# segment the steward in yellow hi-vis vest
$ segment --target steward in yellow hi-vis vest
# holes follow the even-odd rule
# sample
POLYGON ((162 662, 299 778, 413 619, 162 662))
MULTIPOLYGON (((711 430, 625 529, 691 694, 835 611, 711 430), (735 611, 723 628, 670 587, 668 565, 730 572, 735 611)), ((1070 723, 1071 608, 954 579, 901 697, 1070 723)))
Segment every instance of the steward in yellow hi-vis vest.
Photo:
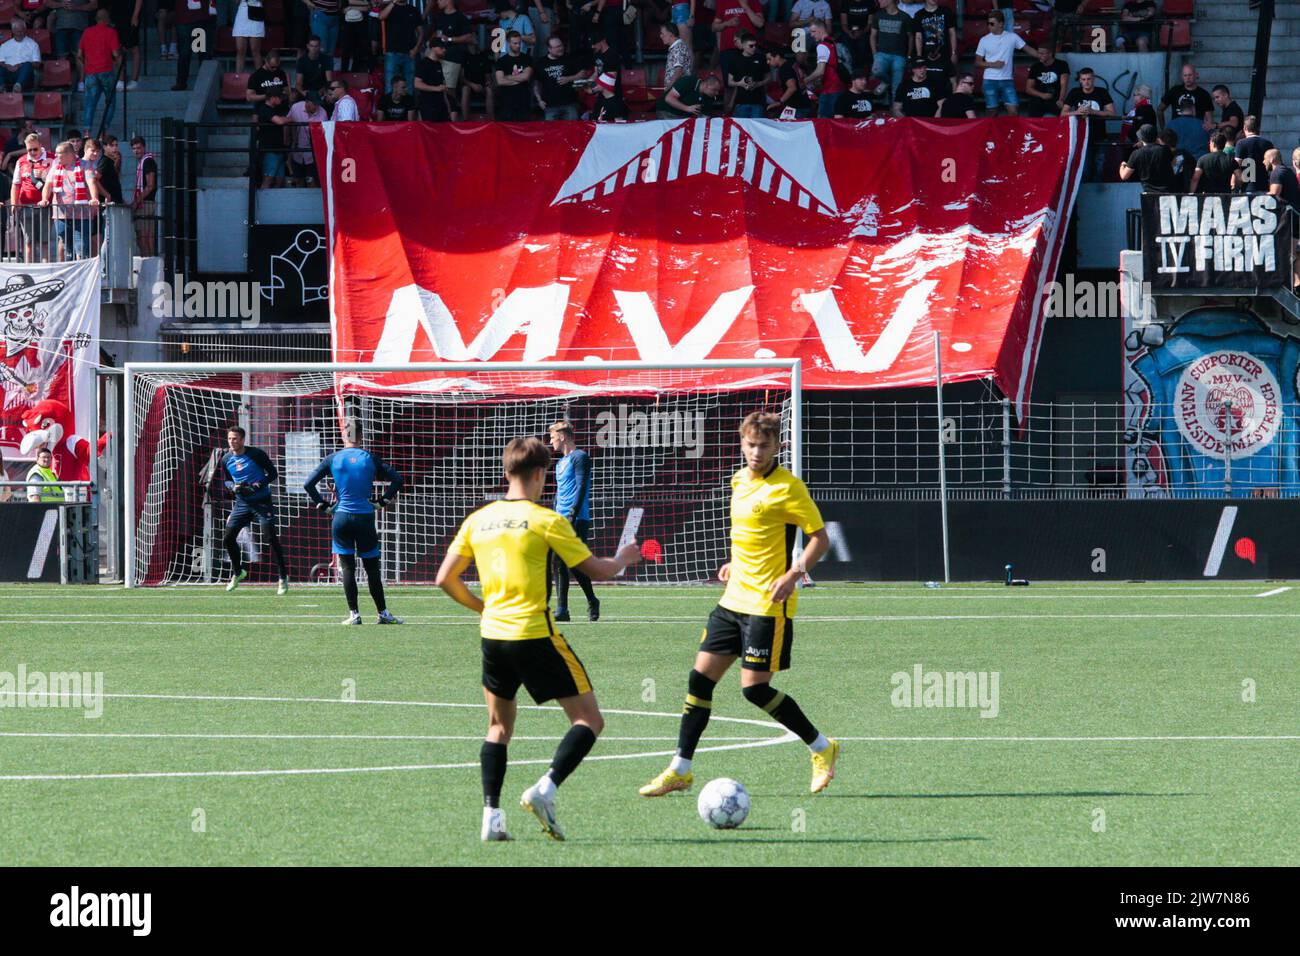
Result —
POLYGON ((740 659, 742 695, 801 738, 810 748, 812 764, 811 793, 821 792, 833 778, 841 749, 839 742, 820 733, 791 697, 771 687, 772 675, 790 667, 798 583, 826 552, 830 543, 819 511, 802 480, 779 464, 781 417, 776 414, 753 412, 740 423, 741 449, 746 465, 731 478, 731 559, 717 573, 727 588, 701 634, 680 726, 677 752, 666 770, 638 791, 651 798, 693 786, 692 758, 709 720, 714 688, 732 664, 740 659), (798 562, 793 562, 792 553, 797 529, 809 537, 798 562))
POLYGON ((517 709, 515 698, 521 684, 538 704, 555 698, 572 723, 546 773, 520 797, 521 806, 536 816, 546 834, 556 840, 565 839, 554 812, 556 789, 573 772, 592 747, 604 725, 587 672, 565 638, 556 629, 547 602, 547 567, 552 551, 569 566, 598 581, 608 580, 641 559, 636 543, 625 544, 614 558, 597 558, 577 536, 566 518, 539 504, 551 459, 550 450, 539 438, 514 438, 506 447, 502 460, 509 487, 505 498, 473 512, 460 527, 439 570, 435 583, 457 602, 481 615, 482 681, 490 725, 480 755, 485 806, 481 834, 483 841, 510 840, 499 801, 507 765, 507 744, 513 732, 517 709), (460 579, 472 562, 477 567, 483 597, 479 598, 460 579))

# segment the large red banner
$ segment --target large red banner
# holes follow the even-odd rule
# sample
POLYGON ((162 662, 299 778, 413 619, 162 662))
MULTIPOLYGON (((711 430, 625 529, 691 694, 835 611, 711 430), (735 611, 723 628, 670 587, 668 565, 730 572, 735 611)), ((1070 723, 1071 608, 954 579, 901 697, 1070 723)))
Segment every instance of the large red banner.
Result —
POLYGON ((604 125, 576 122, 516 124, 321 124, 312 130, 325 193, 331 248, 331 315, 335 360, 401 364, 410 361, 698 360, 801 357, 806 388, 870 388, 934 383, 933 331, 942 333, 944 381, 990 378, 1024 410, 1043 326, 1046 285, 1053 279, 1082 168, 1087 132, 1077 119, 778 121, 713 118, 604 125))

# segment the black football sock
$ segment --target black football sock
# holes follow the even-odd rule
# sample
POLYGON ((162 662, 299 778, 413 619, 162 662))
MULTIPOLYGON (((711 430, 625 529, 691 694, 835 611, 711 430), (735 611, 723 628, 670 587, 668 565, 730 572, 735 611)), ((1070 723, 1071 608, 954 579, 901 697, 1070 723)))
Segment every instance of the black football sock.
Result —
POLYGON ((557 573, 557 591, 558 597, 557 610, 567 610, 570 585, 570 573, 569 568, 559 558, 556 569, 557 573))
POLYGON ((382 614, 386 609, 386 604, 380 560, 377 556, 362 559, 364 568, 366 572, 368 589, 378 611, 382 614))
POLYGON ((242 552, 237 541, 238 529, 227 528, 223 538, 223 544, 231 565, 232 576, 237 576, 242 568, 242 552))
POLYGON ((578 766, 591 750, 597 740, 596 735, 588 726, 581 724, 573 724, 557 748, 549 773, 555 785, 559 786, 578 766))
POLYGON ((273 554, 275 562, 277 566, 279 579, 287 579, 288 575, 286 561, 282 546, 274 526, 267 526, 266 531, 268 542, 273 554))
POLYGON ((817 740, 819 733, 802 711, 793 698, 767 684, 755 684, 742 689, 743 696, 749 701, 768 713, 789 730, 794 733, 806 744, 810 744, 817 740))
POLYGON ((590 578, 584 573, 574 569, 572 573, 582 590, 590 607, 594 606, 597 602, 592 583, 590 578))
POLYGON ((696 670, 692 670, 688 679, 688 692, 682 718, 680 724, 677 752, 679 756, 687 760, 693 759, 694 752, 705 730, 711 715, 712 697, 717 683, 696 670))
POLYGON ((355 557, 351 555, 338 555, 342 583, 347 604, 350 611, 356 613, 358 609, 358 593, 356 581, 356 570, 355 557))
POLYGON ((485 741, 482 745, 480 752, 481 776, 485 807, 498 808, 507 767, 507 744, 485 741))

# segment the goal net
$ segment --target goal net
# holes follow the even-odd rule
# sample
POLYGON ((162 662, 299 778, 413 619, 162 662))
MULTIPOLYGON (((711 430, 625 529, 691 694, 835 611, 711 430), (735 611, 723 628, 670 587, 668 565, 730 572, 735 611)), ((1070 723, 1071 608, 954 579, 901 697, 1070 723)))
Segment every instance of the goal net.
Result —
MULTIPOLYGON (((364 445, 402 473, 406 484, 395 506, 377 515, 385 580, 395 583, 430 583, 460 522, 469 512, 505 494, 501 454, 510 438, 533 435, 546 440, 549 425, 567 418, 592 462, 590 547, 604 555, 635 536, 646 559, 621 577, 627 582, 675 584, 710 581, 728 556, 730 476, 741 464, 737 423, 751 411, 777 412, 783 419, 782 463, 799 471, 799 363, 774 360, 673 366, 621 363, 414 365, 399 369, 352 365, 127 365, 126 585, 210 584, 230 574, 221 538, 234 499, 225 491, 219 461, 231 425, 246 428, 248 444, 265 450, 280 472, 273 488, 279 531, 294 581, 332 581, 336 572, 330 549, 330 516, 312 509, 302 484, 322 459, 340 449, 339 420, 345 415, 361 419, 364 445)), ((239 538, 254 581, 272 581, 276 571, 256 523, 239 538)), ((553 470, 541 503, 554 504, 553 470)))

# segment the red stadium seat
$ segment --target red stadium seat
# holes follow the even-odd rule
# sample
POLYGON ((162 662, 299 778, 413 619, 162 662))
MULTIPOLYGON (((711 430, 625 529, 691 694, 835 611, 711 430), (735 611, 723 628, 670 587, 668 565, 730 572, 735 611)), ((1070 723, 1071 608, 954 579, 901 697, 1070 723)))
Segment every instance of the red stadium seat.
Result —
POLYGON ((966 20, 971 20, 977 18, 983 18, 995 8, 992 0, 966 0, 964 16, 966 20))
POLYGON ((1193 0, 1166 0, 1162 5, 1161 15, 1169 18, 1180 17, 1186 17, 1190 18, 1194 16, 1194 7, 1193 0))
POLYGON ((63 97, 61 93, 55 92, 38 92, 34 95, 32 116, 32 120, 54 120, 60 122, 64 121, 63 97))
MULTIPOLYGON (((37 42, 39 50, 43 56, 50 56, 53 52, 51 35, 51 31, 47 29, 37 29, 29 31, 29 36, 37 42)), ((0 16, 0 21, 4 18, 0 16)))
POLYGON ((968 54, 974 54, 980 40, 988 31, 988 25, 982 20, 967 18, 962 25, 959 41, 960 52, 968 54))
POLYGON ((1014 78, 1015 89, 1022 94, 1025 92, 1030 67, 1026 66, 1018 66, 1014 68, 1014 78))
POLYGON ((645 112, 654 110, 657 97, 648 89, 647 72, 644 68, 628 68, 621 71, 625 102, 631 112, 645 112))
POLYGON ((281 25, 272 25, 268 24, 265 28, 265 35, 262 44, 262 51, 285 49, 285 28, 281 25))
POLYGON ((70 87, 72 83, 72 72, 70 62, 66 59, 53 59, 44 62, 39 85, 46 89, 57 89, 70 87))
POLYGON ((246 102, 246 94, 251 73, 247 72, 236 73, 230 72, 222 75, 221 89, 219 99, 224 102, 246 102))
POLYGON ((362 90, 353 88, 348 91, 356 103, 359 117, 361 121, 368 121, 373 118, 376 98, 374 90, 362 90))
POLYGON ((1160 29, 1159 38, 1159 48, 1164 49, 1181 50, 1191 48, 1191 36, 1190 23, 1186 20, 1177 20, 1170 23, 1163 24, 1160 29))
POLYGON ((218 29, 216 49, 216 54, 228 56, 234 55, 236 51, 231 26, 223 26, 218 29))
POLYGON ((25 118, 23 97, 21 93, 0 93, 0 120, 20 120, 25 118))
POLYGON ((335 78, 345 80, 351 92, 364 89, 372 89, 377 88, 372 75, 368 73, 356 72, 349 73, 340 73, 334 74, 335 78))

